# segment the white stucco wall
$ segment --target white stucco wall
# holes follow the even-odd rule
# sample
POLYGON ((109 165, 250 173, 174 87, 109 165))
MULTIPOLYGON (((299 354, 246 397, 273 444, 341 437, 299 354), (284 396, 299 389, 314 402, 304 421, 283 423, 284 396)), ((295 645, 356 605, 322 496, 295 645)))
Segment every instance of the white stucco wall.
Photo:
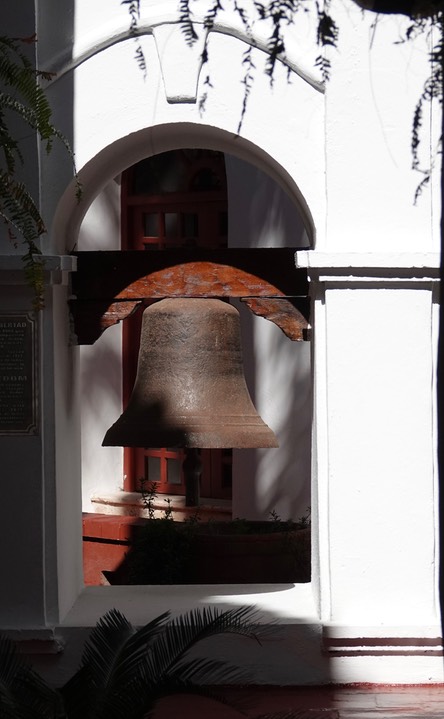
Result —
MULTIPOLYGON (((417 42, 400 44, 410 21, 402 16, 378 16, 377 22, 372 14, 364 14, 352 3, 335 3, 331 9, 340 28, 339 50, 329 53, 332 63, 331 79, 326 91, 326 188, 328 208, 326 234, 317 247, 322 250, 359 252, 368 251, 437 251, 439 247, 439 218, 440 196, 439 171, 435 173, 431 186, 415 205, 414 194, 424 175, 412 171, 411 146, 413 115, 429 71, 428 60, 430 38, 420 37, 417 42)), ((430 119, 427 105, 424 111, 424 131, 419 155, 424 169, 437 159, 436 150, 440 129, 440 113, 435 105, 430 119), (434 130, 430 137, 429 122, 434 130)))
MULTIPOLYGON (((144 155, 182 146, 204 146, 225 151, 268 171, 300 205, 308 227, 313 229, 315 251, 300 266, 308 266, 315 309, 314 375, 315 379, 313 526, 314 535, 313 590, 330 656, 330 675, 336 680, 411 681, 413 676, 437 680, 439 669, 428 665, 425 653, 413 669, 405 671, 408 654, 400 637, 414 636, 416 645, 439 632, 436 599, 435 433, 432 386, 435 336, 431 329, 432 286, 437 257, 424 255, 422 261, 407 254, 418 250, 419 236, 423 254, 437 247, 436 186, 414 207, 412 200, 418 178, 410 172, 410 117, 425 73, 424 54, 412 74, 406 72, 412 58, 393 50, 392 41, 398 38, 399 21, 381 19, 374 48, 368 46, 371 21, 352 8, 343 21, 343 46, 333 58, 332 80, 325 93, 294 74, 289 84, 283 66, 279 66, 273 87, 263 75, 265 55, 256 49, 253 54, 257 70, 241 132, 235 140, 243 94, 239 71, 245 47, 239 39, 212 33, 208 42, 211 83, 203 114, 195 102, 167 102, 178 96, 167 61, 161 58, 161 76, 154 38, 142 40, 150 71, 147 80, 131 71, 130 42, 123 42, 91 57, 76 70, 75 140, 90 192, 96 193, 104 176, 109 178, 144 155), (407 307, 419 332, 423 363, 413 372, 410 334, 402 318, 407 307), (377 658, 372 665, 373 643, 387 632, 403 659, 377 658), (116 81, 96 83, 110 64, 118 65, 126 81, 116 92, 116 81), (405 406, 407 376, 411 397, 423 397, 423 409, 411 416, 405 406), (412 542, 411 521, 416 510, 427 529, 418 542, 412 542), (360 658, 347 654, 347 645, 358 637, 363 637, 360 658), (422 475, 421 501, 416 503, 413 476, 422 475), (403 447, 416 447, 407 474, 403 447), (409 289, 417 273, 426 284, 409 289), (385 71, 387 52, 391 63, 390 85, 385 71), (398 606, 407 591, 409 599, 402 614, 398 606), (324 266, 336 268, 324 278, 324 266), (392 286, 395 275, 406 281, 392 286), (375 522, 378 528, 377 542, 373 537, 375 522)), ((263 391, 255 400, 267 421, 282 420, 281 430, 296 438, 295 422, 286 422, 280 405, 281 397, 260 373, 266 362, 255 370, 263 391)), ((75 233, 83 211, 70 205, 66 195, 54 223, 54 240, 67 228, 62 214, 68 206, 68 233, 75 233)), ((273 491, 280 482, 254 485, 253 497, 262 510, 279 501, 273 491)), ((278 348, 274 379, 283 387, 282 374, 288 378, 291 359, 278 348)), ((275 351, 275 327, 261 326, 262 341, 275 351)), ((244 224, 259 216, 260 193, 251 200, 244 224)), ((270 454, 259 459, 262 478, 276 469, 270 454)), ((273 216, 273 241, 286 242, 279 228, 286 225, 273 216)), ((265 243, 271 238, 263 224, 253 242, 265 243)), ((296 467, 293 461, 278 477, 294 477, 296 467)), ((172 32, 169 48, 179 52, 180 43, 172 32)), ((306 355, 298 358, 300 373, 308 370, 306 355)), ((196 73, 195 59, 188 57, 188 68, 196 73)), ((240 188, 236 188, 234 201, 245 199, 240 188)), ((240 494, 235 489, 235 499, 244 514, 240 494)), ((205 90, 202 72, 197 97, 205 90)), ((237 469, 242 474, 242 460, 236 457, 237 469)))
MULTIPOLYGON (((110 425, 109 418, 119 416, 122 405, 122 388, 121 365, 122 337, 120 324, 108 329, 94 345, 80 347, 81 445, 81 478, 83 511, 95 511, 89 499, 103 492, 112 492, 123 488, 123 452, 121 448, 102 448, 103 437, 110 425)), ((120 179, 109 182, 91 205, 84 219, 79 232, 78 250, 120 250, 120 179)))
POLYGON ((332 572, 331 615, 340 623, 345 618, 359 625, 364 618, 372 624, 433 622, 435 609, 434 576, 436 572, 435 531, 432 520, 435 492, 433 474, 433 427, 429 400, 423 388, 433 382, 434 366, 432 335, 432 297, 429 289, 370 289, 351 288, 347 291, 329 290, 326 305, 329 386, 327 400, 329 423, 329 462, 330 512, 338 519, 330 527, 329 543, 332 572), (396 402, 387 402, 387 397, 396 397, 396 402), (400 510, 403 515, 402 521, 396 521, 400 510), (367 360, 364 367, 362 360, 364 354, 367 360), (426 601, 425 587, 430 595, 426 601))
MULTIPOLYGON (((225 588, 151 590, 81 592, 78 349, 69 345, 68 285, 50 286, 42 327, 40 350, 42 433, 31 449, 26 438, 5 445, 4 467, 24 470, 28 451, 32 457, 33 516, 6 512, 1 545, 8 548, 8 567, 15 557, 39 555, 32 569, 32 594, 27 576, 10 573, 11 590, 3 595, 0 615, 8 625, 45 628, 90 625, 111 601, 137 619, 154 616, 169 603, 175 609, 205 603, 255 603, 263 609, 263 620, 278 619, 293 650, 303 636, 305 657, 316 667, 315 681, 437 682, 443 680, 442 659, 428 650, 430 640, 439 652, 440 625, 437 604, 437 504, 435 396, 436 299, 439 235, 438 173, 416 207, 411 201, 419 177, 410 171, 410 130, 412 113, 427 72, 427 49, 423 40, 403 46, 393 44, 409 20, 391 17, 375 20, 352 5, 331 4, 341 28, 340 50, 332 52, 332 78, 323 95, 315 72, 310 75, 314 36, 309 26, 288 45, 289 66, 279 65, 273 86, 263 74, 267 54, 258 48, 252 54, 256 71, 242 128, 238 131, 242 100, 242 61, 246 47, 237 18, 228 12, 208 41, 209 61, 199 76, 199 53, 186 50, 180 28, 164 24, 177 20, 175 2, 142 2, 143 45, 149 70, 146 80, 134 62, 134 41, 128 38, 126 8, 118 2, 56 4, 41 0, 37 20, 39 65, 59 72, 48 91, 57 124, 72 142, 84 190, 80 205, 74 200, 71 163, 59 148, 50 156, 28 154, 41 186, 41 204, 50 230, 42 245, 46 253, 68 253, 79 240, 79 229, 92 201, 106 188, 85 220, 81 241, 93 238, 103 248, 104 231, 116 242, 114 218, 102 226, 113 178, 143 156, 185 146, 220 149, 264 170, 298 206, 314 238, 314 251, 297 253, 298 266, 307 268, 314 306, 313 373, 314 377, 313 464, 313 580, 310 586, 279 589, 225 588), (181 86, 177 86, 172 58, 181 60, 181 86), (10 540, 22 528, 23 544, 14 549, 10 540), (208 88, 208 96, 203 113, 198 102, 208 88), (204 85, 209 71, 213 88, 204 85), (14 611, 21 596, 20 616, 14 611)), ((260 682, 295 683, 308 679, 297 661, 285 662, 286 643, 273 653, 279 660, 253 658, 260 682)), ((24 287, 1 295, 2 308, 30 301, 24 287)), ((305 375, 308 357, 284 358, 279 347, 278 382, 289 361, 305 375)), ((269 389, 257 401, 288 429, 269 389)), ((117 345, 118 327, 103 338, 104 356, 117 345)), ((98 416, 110 410, 102 389, 96 395, 98 416)), ((275 339, 271 325, 264 332, 274 353, 275 339)), ((94 349, 95 374, 105 361, 94 349)), ((258 496, 265 507, 268 489, 258 487, 258 496)), ((84 433, 84 456, 93 454, 84 433)), ((14 20, 12 34, 26 35, 14 20)), ((118 374, 111 379, 118 399, 118 374)), ((2 251, 10 252, 3 238, 2 251)))

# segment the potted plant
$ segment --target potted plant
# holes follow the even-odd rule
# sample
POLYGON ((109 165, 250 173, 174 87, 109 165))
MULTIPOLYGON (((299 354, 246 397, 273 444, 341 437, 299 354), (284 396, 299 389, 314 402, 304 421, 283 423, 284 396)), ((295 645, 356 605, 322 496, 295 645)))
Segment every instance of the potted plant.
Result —
POLYGON ((151 487, 147 502, 149 518, 135 528, 135 538, 121 566, 115 572, 103 572, 110 584, 179 584, 250 583, 293 583, 310 581, 311 567, 311 535, 309 511, 297 521, 283 521, 273 512, 270 521, 256 521, 241 519, 222 522, 200 522, 196 516, 185 522, 174 522, 169 506, 162 518, 156 518, 151 510, 154 493, 151 487))
POLYGON ((236 520, 229 522, 199 524, 191 548, 190 576, 193 583, 293 583, 310 581, 311 553, 310 526, 302 522, 282 521, 277 517, 270 521, 236 520))

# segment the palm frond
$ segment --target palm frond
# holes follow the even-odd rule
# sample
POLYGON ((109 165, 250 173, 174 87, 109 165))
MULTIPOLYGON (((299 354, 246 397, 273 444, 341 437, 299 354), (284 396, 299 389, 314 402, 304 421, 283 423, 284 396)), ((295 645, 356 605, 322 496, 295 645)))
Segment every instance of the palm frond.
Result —
POLYGON ((39 676, 18 653, 13 642, 6 637, 0 635, 0 716, 4 719, 48 719, 52 719, 55 715, 54 711, 57 704, 57 695, 39 676))
MULTIPOLYGON (((247 683, 249 678, 246 670, 228 662, 205 658, 190 658, 188 654, 201 640, 221 634, 234 633, 258 639, 253 621, 256 615, 255 610, 246 606, 232 610, 222 611, 212 608, 196 610, 180 616, 167 623, 149 644, 146 656, 133 675, 133 681, 124 687, 118 686, 119 694, 131 695, 131 706, 133 710, 125 715, 127 719, 137 719, 151 711, 160 697, 177 693, 192 692, 221 700, 221 695, 205 685, 222 684, 238 682, 247 683)), ((120 719, 120 714, 114 712, 115 708, 111 704, 109 719, 120 719)))
POLYGON ((96 686, 106 686, 112 674, 115 661, 122 647, 135 630, 127 619, 117 610, 113 609, 101 618, 93 630, 85 646, 82 657, 81 664, 87 667, 96 686))
POLYGON ((230 685, 231 684, 248 684, 251 680, 251 674, 245 667, 241 667, 222 660, 204 658, 200 657, 187 660, 182 660, 177 667, 168 673, 167 682, 168 687, 176 686, 179 688, 182 686, 189 686, 220 684, 230 685))
POLYGON ((169 612, 162 614, 138 630, 117 610, 112 610, 99 620, 85 645, 80 668, 68 683, 58 691, 50 689, 40 678, 17 654, 10 640, 0 638, 0 719, 96 719, 142 719, 148 715, 161 697, 177 693, 193 693, 212 698, 234 706, 217 688, 217 684, 246 683, 249 678, 246 671, 242 668, 218 659, 189 657, 188 653, 198 642, 212 636, 231 632, 257 639, 254 622, 256 614, 253 608, 243 607, 225 611, 212 608, 193 611, 169 621, 169 612))
POLYGON ((130 684, 139 671, 141 666, 145 664, 147 653, 156 639, 165 630, 166 622, 170 615, 170 612, 165 612, 133 633, 122 646, 114 664, 112 674, 110 678, 115 687, 121 687, 130 684))
POLYGON ((101 618, 92 632, 85 646, 82 658, 82 666, 87 666, 97 686, 106 686, 116 682, 125 683, 129 678, 133 679, 133 673, 141 660, 146 654, 147 647, 153 642, 169 616, 168 611, 162 614, 138 630, 133 627, 123 614, 116 609, 112 609, 101 618))
POLYGON ((135 629, 122 613, 114 608, 101 618, 91 633, 85 646, 81 662, 81 668, 61 690, 69 719, 104 716, 108 719, 126 718, 130 716, 130 707, 136 707, 138 711, 142 701, 138 681, 141 674, 141 668, 145 661, 147 649, 158 633, 162 631, 169 614, 165 612, 139 629, 135 629))
POLYGON ((233 633, 249 637, 259 641, 253 622, 257 612, 251 607, 241 607, 224 611, 213 608, 205 608, 201 610, 194 610, 169 622, 162 633, 155 639, 147 658, 147 672, 146 679, 165 676, 175 671, 191 648, 204 639, 220 634, 233 633))
POLYGON ((253 622, 255 612, 251 608, 244 607, 225 611, 210 608, 193 611, 167 622, 170 613, 164 613, 146 625, 136 630, 120 612, 111 609, 98 623, 90 635, 83 653, 80 671, 61 690, 69 719, 99 719, 139 719, 152 709, 161 696, 194 689, 201 694, 199 684, 229 683, 236 681, 247 681, 247 675, 245 671, 227 662, 211 659, 189 658, 186 653, 203 639, 219 634, 230 632, 256 638, 253 622))

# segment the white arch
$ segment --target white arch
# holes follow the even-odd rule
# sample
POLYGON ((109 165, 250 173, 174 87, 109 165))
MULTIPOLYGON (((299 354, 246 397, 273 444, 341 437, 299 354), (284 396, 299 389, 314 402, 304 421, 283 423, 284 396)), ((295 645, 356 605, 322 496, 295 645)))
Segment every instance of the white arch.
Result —
POLYGON ((181 123, 150 127, 122 138, 110 146, 105 148, 80 170, 79 177, 83 190, 82 200, 77 203, 73 182, 66 190, 57 208, 52 229, 52 235, 61 251, 70 250, 76 243, 81 223, 91 203, 106 184, 124 170, 144 158, 170 150, 184 148, 203 148, 222 151, 235 155, 257 167, 269 175, 280 185, 297 207, 303 219, 308 236, 313 243, 315 233, 313 217, 305 199, 296 183, 281 165, 263 150, 252 143, 219 128, 189 123, 181 123), (62 241, 65 247, 59 247, 62 241))
MULTIPOLYGON (((313 235, 313 221, 299 188, 282 166, 258 147, 218 128, 180 123, 147 129, 116 142, 88 163, 83 170, 85 197, 81 207, 73 204, 72 193, 67 197, 71 208, 59 209, 57 220, 61 221, 57 233, 64 238, 63 222, 71 244, 78 239, 78 250, 118 249, 120 245, 120 223, 109 210, 119 199, 119 185, 109 181, 124 169, 146 156, 184 147, 202 147, 227 152, 227 170, 229 222, 228 242, 230 247, 280 246, 299 246, 313 235), (101 184, 105 184, 104 191, 82 223, 82 218, 95 195, 99 194, 101 184), (290 201, 286 203, 277 183, 283 188, 290 201), (251 163, 265 171, 257 173, 251 163), (242 162, 232 157, 235 152, 242 162)), ((245 451, 235 456, 233 467, 234 482, 233 507, 236 517, 252 513, 258 518, 265 518, 271 508, 295 518, 301 515, 310 503, 310 460, 311 400, 310 349, 308 345, 289 342, 274 325, 242 312, 242 326, 249 350, 245 355, 245 373, 252 387, 257 386, 256 403, 278 429, 281 447, 278 455, 245 451), (297 394, 289 390, 293 384, 299 388, 297 394)), ((117 326, 106 331, 94 346, 80 348, 80 361, 82 384, 82 483, 84 511, 99 511, 99 498, 119 496, 122 489, 114 483, 123 476, 121 448, 110 448, 97 452, 107 428, 106 417, 117 418, 122 411, 121 382, 121 328, 117 326), (103 386, 103 368, 106 363, 108 374, 103 386), (101 407, 100 418, 95 413, 95 407, 101 407)))
MULTIPOLYGON (((57 83, 66 74, 75 69, 98 53, 102 52, 121 42, 151 35, 156 28, 163 25, 181 24, 180 13, 177 1, 172 5, 165 0, 156 8, 141 6, 141 16, 134 34, 130 27, 130 20, 128 14, 109 15, 105 22, 102 15, 99 23, 89 22, 88 32, 82 32, 73 47, 64 47, 51 58, 49 68, 54 74, 51 84, 57 83)), ((259 49, 268 54, 268 45, 270 34, 270 25, 263 21, 252 21, 247 30, 237 13, 224 10, 218 13, 209 33, 205 27, 205 12, 193 12, 193 24, 198 31, 207 35, 212 32, 235 37, 250 46, 259 49)), ((279 54, 276 60, 300 77, 320 93, 325 93, 325 85, 315 65, 315 58, 312 52, 307 52, 306 43, 289 43, 284 53, 279 54)), ((303 31, 310 20, 301 12, 299 23, 303 31)), ((311 42, 309 48, 316 47, 316 42, 311 42)), ((254 7, 252 11, 249 17, 254 18, 254 7)))

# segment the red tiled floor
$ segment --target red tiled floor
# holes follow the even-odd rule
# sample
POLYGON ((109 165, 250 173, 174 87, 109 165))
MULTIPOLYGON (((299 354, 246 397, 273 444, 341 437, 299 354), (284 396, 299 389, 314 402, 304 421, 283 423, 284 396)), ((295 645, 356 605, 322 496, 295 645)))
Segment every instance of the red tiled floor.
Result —
POLYGON ((297 688, 258 687, 242 690, 226 690, 225 695, 230 702, 231 707, 205 698, 188 696, 170 697, 162 700, 154 715, 156 719, 210 719, 239 719, 243 716, 249 719, 279 713, 283 716, 293 712, 296 719, 444 719, 444 685, 398 686, 373 685, 365 686, 342 686, 305 687, 297 688))

